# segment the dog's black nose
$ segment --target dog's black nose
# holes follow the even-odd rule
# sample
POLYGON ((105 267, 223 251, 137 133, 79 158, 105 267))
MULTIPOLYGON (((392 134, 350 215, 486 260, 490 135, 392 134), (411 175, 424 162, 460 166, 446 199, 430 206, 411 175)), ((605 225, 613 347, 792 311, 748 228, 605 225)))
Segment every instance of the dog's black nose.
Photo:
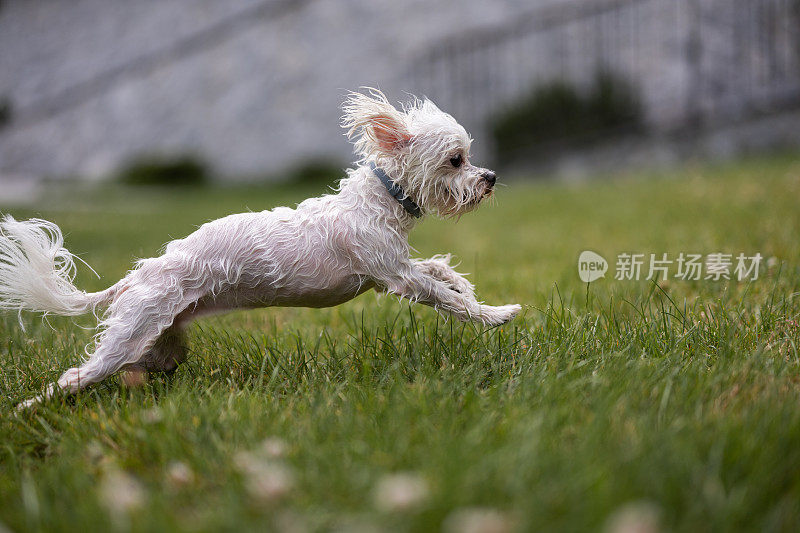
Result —
POLYGON ((492 187, 496 182, 497 178, 496 179, 496 174, 492 171, 487 171, 482 174, 483 179, 484 178, 492 187))

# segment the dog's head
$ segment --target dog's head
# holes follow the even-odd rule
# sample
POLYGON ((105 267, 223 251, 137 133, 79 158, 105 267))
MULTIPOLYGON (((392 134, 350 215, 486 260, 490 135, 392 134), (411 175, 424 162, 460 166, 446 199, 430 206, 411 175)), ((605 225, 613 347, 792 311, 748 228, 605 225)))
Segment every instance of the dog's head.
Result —
POLYGON ((495 173, 490 170, 474 166, 470 160, 470 147, 472 140, 462 126, 450 115, 442 111, 428 99, 415 99, 400 110, 392 106, 381 91, 367 88, 367 93, 351 93, 343 105, 342 125, 353 142, 361 163, 373 161, 385 171, 424 211, 446 216, 458 215, 474 209, 485 198, 492 194, 496 179, 495 173))

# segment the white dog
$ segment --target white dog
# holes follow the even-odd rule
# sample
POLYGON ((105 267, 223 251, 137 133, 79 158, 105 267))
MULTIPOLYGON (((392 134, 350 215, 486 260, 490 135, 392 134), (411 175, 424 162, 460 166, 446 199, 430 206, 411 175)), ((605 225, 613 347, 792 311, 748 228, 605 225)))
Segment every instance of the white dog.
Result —
POLYGON ((407 236, 419 218, 428 213, 447 217, 469 212, 492 193, 496 178, 494 172, 471 165, 469 154, 471 140, 464 128, 428 100, 415 100, 398 111, 379 91, 370 89, 367 94, 352 93, 344 103, 342 125, 354 143, 360 167, 348 171, 335 194, 305 200, 294 209, 280 207, 270 211, 232 215, 203 225, 188 237, 170 242, 162 256, 140 261, 123 279, 104 291, 88 294, 73 286, 75 266, 57 226, 44 220, 17 221, 7 215, 0 224, 0 309, 25 310, 75 316, 108 306, 95 337, 95 349, 80 367, 68 369, 43 395, 21 404, 27 406, 59 389, 73 393, 122 369, 137 371, 172 371, 187 355, 182 332, 187 323, 200 316, 234 309, 273 306, 327 307, 337 305, 373 288, 434 307, 464 321, 474 319, 492 327, 512 320, 521 309, 519 305, 489 306, 476 301, 472 284, 449 266, 449 255, 423 260, 411 259, 407 236))

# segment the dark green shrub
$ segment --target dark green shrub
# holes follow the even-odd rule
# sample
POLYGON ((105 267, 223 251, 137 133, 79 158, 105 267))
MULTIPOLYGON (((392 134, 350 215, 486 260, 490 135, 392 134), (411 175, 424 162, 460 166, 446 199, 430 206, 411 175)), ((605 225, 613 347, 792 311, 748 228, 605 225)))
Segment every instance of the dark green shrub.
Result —
POLYGON ((12 116, 11 102, 8 98, 4 97, 0 99, 0 129, 9 124, 11 120, 12 116))
POLYGON ((595 132, 602 133, 617 129, 627 130, 640 128, 642 124, 642 111, 638 96, 632 86, 624 80, 606 73, 602 73, 597 76, 593 90, 587 100, 587 109, 589 116, 595 118, 595 132))
POLYGON ((292 183, 305 184, 332 183, 345 176, 341 165, 329 160, 323 159, 312 159, 291 169, 286 172, 285 177, 286 181, 292 183))
POLYGON ((179 156, 148 156, 134 160, 121 170, 118 176, 120 182, 131 185, 184 186, 197 186, 205 184, 209 181, 209 171, 207 165, 194 155, 181 155, 179 156))
POLYGON ((529 96, 513 104, 491 119, 489 124, 499 158, 507 160, 524 155, 561 148, 568 148, 587 145, 610 136, 628 133, 639 130, 642 126, 642 112, 638 97, 632 87, 623 80, 608 73, 599 73, 590 89, 584 94, 579 93, 575 88, 562 81, 555 82, 535 88, 529 96))

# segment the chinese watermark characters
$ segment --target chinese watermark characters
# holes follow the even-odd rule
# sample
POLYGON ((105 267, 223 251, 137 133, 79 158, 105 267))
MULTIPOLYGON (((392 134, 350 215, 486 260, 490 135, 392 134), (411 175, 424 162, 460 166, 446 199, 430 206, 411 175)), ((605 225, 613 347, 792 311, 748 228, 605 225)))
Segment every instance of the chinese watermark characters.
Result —
MULTIPOLYGON (((724 253, 718 252, 706 254, 687 253, 681 252, 675 257, 668 254, 620 253, 616 259, 614 279, 636 281, 642 279, 660 281, 670 279, 723 281, 721 280, 752 281, 758 280, 763 257, 759 252, 753 255, 724 253)), ((579 276, 582 281, 589 282, 604 277, 609 265, 604 258, 595 252, 585 251, 580 254, 578 265, 579 276)))

